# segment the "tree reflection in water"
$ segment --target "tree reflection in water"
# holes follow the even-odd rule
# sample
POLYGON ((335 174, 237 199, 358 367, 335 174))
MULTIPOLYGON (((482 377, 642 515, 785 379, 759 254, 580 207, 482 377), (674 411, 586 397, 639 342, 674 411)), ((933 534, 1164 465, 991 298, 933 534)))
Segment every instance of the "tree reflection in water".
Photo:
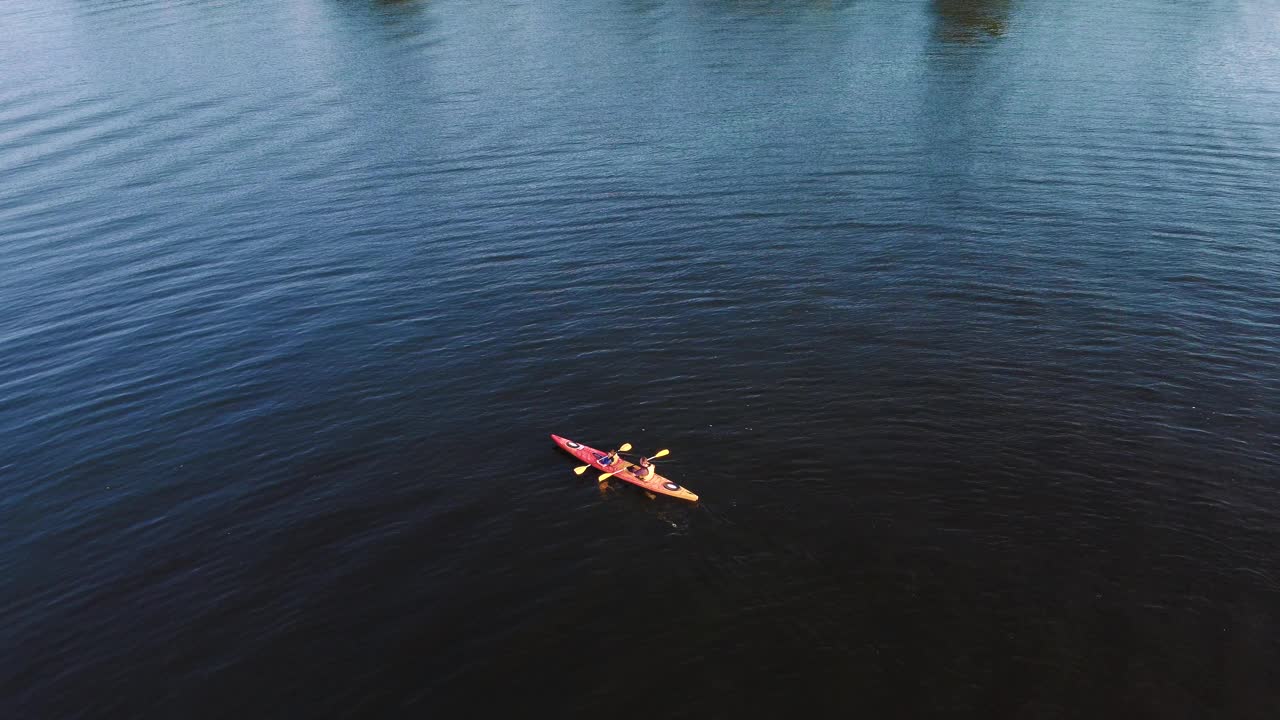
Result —
POLYGON ((1006 32, 1011 0, 933 0, 933 8, 937 18, 936 35, 944 42, 975 43, 1003 36, 1006 32))

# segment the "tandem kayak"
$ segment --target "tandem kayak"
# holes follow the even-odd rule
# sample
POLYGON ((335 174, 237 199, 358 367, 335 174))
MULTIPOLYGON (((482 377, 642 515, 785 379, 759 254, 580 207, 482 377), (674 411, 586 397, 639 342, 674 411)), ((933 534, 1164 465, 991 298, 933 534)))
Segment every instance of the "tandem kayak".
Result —
POLYGON ((605 465, 600 462, 608 459, 608 453, 578 443, 552 433, 551 438, 563 449, 580 460, 603 472, 613 472, 613 476, 653 492, 690 501, 697 501, 700 496, 656 473, 648 480, 643 479, 629 470, 634 466, 621 459, 609 465, 605 465))

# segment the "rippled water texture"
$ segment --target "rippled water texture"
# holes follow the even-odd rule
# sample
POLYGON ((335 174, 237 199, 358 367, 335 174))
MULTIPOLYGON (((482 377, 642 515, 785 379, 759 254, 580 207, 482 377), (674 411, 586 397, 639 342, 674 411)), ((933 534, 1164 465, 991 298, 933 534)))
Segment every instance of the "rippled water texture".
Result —
POLYGON ((1276 718, 1280 694, 1280 10, 1269 0, 586 1, 501 2, 330 0, 5 0, 0 6, 0 717, 15 718, 489 717, 500 710, 547 717, 1276 718), (574 475, 549 432, 603 447, 671 448, 659 469, 703 496, 694 506, 574 475))

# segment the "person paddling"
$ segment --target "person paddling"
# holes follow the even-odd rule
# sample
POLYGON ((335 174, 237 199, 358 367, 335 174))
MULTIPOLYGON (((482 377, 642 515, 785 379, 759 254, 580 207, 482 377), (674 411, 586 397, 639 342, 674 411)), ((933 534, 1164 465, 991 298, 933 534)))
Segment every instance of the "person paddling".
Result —
POLYGON ((656 471, 656 466, 650 462, 650 458, 641 457, 639 461, 639 467, 632 472, 640 479, 647 481, 653 477, 656 471))
MULTIPOLYGON (((623 463, 619 469, 610 471, 600 475, 598 479, 601 482, 624 470, 628 472, 630 476, 642 482, 646 482, 655 477, 656 467, 651 461, 657 458, 664 457, 670 454, 669 450, 663 449, 649 457, 641 457, 635 464, 623 463)), ((613 451, 606 455, 596 455, 598 467, 607 467, 617 460, 618 454, 629 455, 626 451, 632 447, 628 444, 624 444, 618 451, 613 451)), ((575 469, 575 473, 580 474, 592 466, 584 466, 575 469)))
POLYGON ((602 457, 597 456, 597 460, 601 466, 608 467, 613 465, 618 462, 620 453, 624 453, 632 449, 631 443, 625 443, 616 449, 610 450, 606 456, 602 457))

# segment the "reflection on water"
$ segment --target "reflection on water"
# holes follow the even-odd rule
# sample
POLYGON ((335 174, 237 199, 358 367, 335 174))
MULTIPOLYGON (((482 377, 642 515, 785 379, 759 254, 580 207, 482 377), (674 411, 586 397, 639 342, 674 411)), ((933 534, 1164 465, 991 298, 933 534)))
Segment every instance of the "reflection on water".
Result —
POLYGON ((855 0, 805 0, 804 2, 772 0, 720 0, 720 2, 706 6, 719 11, 741 16, 774 16, 791 19, 803 18, 811 13, 815 16, 826 16, 842 12, 857 4, 855 0))
POLYGON ((1011 0, 934 0, 933 7, 937 17, 936 35, 944 42, 974 43, 1003 36, 1006 32, 1011 0))
POLYGON ((623 481, 613 480, 606 480, 598 483, 597 488, 603 501, 624 503, 631 511, 643 512, 676 530, 687 531, 690 527, 692 516, 699 505, 681 502, 671 502, 669 498, 664 498, 623 481))

